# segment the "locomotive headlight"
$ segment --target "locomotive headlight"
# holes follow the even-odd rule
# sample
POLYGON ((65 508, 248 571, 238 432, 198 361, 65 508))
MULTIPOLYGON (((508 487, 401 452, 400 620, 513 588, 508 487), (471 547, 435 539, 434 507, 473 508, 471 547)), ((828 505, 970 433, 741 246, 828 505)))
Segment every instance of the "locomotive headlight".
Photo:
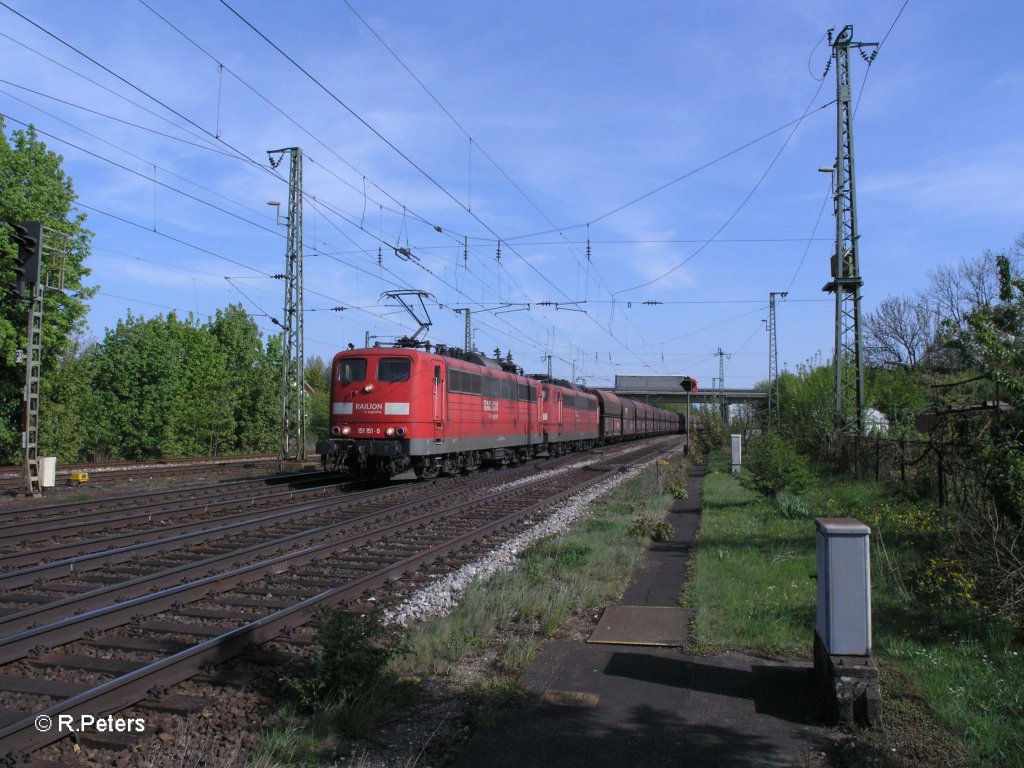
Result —
POLYGON ((385 434, 390 437, 395 435, 396 431, 394 427, 389 427, 385 429, 385 434))
POLYGON ((372 383, 369 383, 364 386, 364 392, 368 393, 374 390, 374 386, 372 383))
POLYGON ((404 427, 400 427, 396 429, 396 435, 399 437, 404 437, 406 433, 406 429, 404 427))
POLYGON ((341 434, 345 436, 349 435, 351 432, 351 427, 347 426, 345 426, 341 428, 341 434))

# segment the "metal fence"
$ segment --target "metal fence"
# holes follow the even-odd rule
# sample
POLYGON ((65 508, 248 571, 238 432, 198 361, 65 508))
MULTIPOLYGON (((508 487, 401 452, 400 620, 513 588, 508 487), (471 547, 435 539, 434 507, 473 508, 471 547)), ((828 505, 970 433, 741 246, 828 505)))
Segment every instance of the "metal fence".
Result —
POLYGON ((919 497, 932 499, 940 506, 974 507, 988 503, 986 491, 980 482, 978 460, 980 442, 965 440, 942 441, 938 440, 891 439, 873 436, 869 437, 843 436, 834 441, 832 454, 838 465, 854 473, 856 477, 876 480, 907 490, 919 497))

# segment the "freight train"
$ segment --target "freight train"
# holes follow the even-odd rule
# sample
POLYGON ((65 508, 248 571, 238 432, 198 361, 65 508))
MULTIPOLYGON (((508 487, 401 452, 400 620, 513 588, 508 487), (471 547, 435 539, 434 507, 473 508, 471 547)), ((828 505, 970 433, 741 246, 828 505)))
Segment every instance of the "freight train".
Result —
POLYGON ((317 448, 324 469, 345 471, 354 476, 375 476, 393 479, 424 479, 476 469, 483 464, 516 464, 538 456, 552 456, 619 441, 688 431, 685 416, 601 390, 583 389, 570 384, 521 375, 515 368, 477 354, 437 347, 432 350, 378 347, 340 351, 332 361, 328 439, 318 441, 317 448))

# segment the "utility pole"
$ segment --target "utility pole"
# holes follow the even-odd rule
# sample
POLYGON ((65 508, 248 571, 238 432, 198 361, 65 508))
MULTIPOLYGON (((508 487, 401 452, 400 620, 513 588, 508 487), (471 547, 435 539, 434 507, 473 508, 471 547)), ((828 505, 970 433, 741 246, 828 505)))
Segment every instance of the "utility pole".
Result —
POLYGON ((471 318, 471 310, 468 306, 464 308, 453 308, 453 311, 458 314, 464 314, 464 351, 469 352, 473 352, 473 336, 471 318))
POLYGON ((303 461, 305 457, 304 431, 305 419, 303 328, 303 243, 302 220, 302 149, 295 147, 268 151, 271 166, 276 169, 286 153, 290 155, 290 163, 284 309, 281 399, 282 407, 279 461, 303 461))
POLYGON ((778 426, 780 419, 780 413, 778 385, 777 336, 776 313, 776 297, 781 296, 784 300, 789 292, 770 292, 769 320, 768 324, 769 342, 768 406, 768 424, 778 426))
POLYGON ((718 379, 719 395, 719 405, 723 424, 728 424, 728 408, 725 397, 724 374, 724 361, 727 355, 719 348, 715 354, 719 357, 719 375, 718 379))
MULTIPOLYGON (((849 48, 877 47, 877 43, 852 42, 853 25, 846 25, 833 40, 831 29, 828 33, 836 71, 837 102, 837 148, 835 165, 833 169, 834 205, 836 225, 835 250, 831 260, 832 280, 823 287, 823 291, 835 294, 835 348, 834 355, 835 391, 834 426, 837 433, 851 433, 859 435, 864 434, 864 396, 860 293, 863 282, 859 271, 854 162, 852 91, 849 72, 849 48)), ((870 55, 860 53, 870 65, 877 50, 870 55)))

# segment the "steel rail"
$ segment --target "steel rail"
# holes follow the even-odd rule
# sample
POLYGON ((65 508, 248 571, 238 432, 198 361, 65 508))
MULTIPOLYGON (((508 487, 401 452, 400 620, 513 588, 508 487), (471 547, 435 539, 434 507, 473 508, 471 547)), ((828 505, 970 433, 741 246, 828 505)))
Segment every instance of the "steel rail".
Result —
POLYGON ((322 489, 343 487, 351 483, 339 482, 325 482, 322 486, 300 487, 314 479, 329 479, 322 473, 311 473, 308 477, 296 476, 276 482, 276 478, 234 479, 209 485, 186 486, 143 493, 108 496, 89 501, 71 501, 53 505, 24 507, 16 510, 0 510, 0 537, 11 538, 23 528, 32 530, 41 523, 48 524, 58 521, 65 523, 84 522, 95 519, 119 520, 118 515, 123 515, 127 506, 136 509, 156 509, 164 505, 186 501, 200 502, 205 499, 214 504, 233 495, 243 498, 249 498, 271 487, 288 482, 289 487, 277 493, 316 491, 322 489))
MULTIPOLYGON (((198 523, 190 524, 184 533, 165 535, 177 529, 172 527, 155 530, 164 536, 142 535, 145 530, 110 538, 88 540, 35 550, 30 553, 17 552, 0 555, 0 568, 11 568, 6 571, 0 570, 0 591, 15 589, 80 572, 98 569, 107 565, 131 561, 138 557, 177 550, 199 541, 219 541, 237 531, 256 531, 290 517, 315 514, 317 510, 340 504, 346 506, 401 492, 391 486, 349 494, 342 499, 309 502, 297 510, 285 510, 270 516, 254 518, 250 527, 247 520, 226 523, 222 526, 196 527, 198 523), (104 549, 98 545, 104 542, 111 544, 126 539, 132 540, 130 544, 110 549, 104 549), (52 561, 34 564, 47 557, 57 557, 68 552, 76 552, 74 556, 52 561), (17 567, 27 563, 29 567, 17 567)), ((472 480, 460 486, 464 491, 493 482, 493 477, 472 480)), ((250 512, 246 511, 235 515, 213 518, 205 522, 212 524, 232 520, 250 512)), ((510 479, 530 472, 525 468, 505 470, 510 479)))
MULTIPOLYGON (((0 638, 6 637, 10 628, 21 629, 60 617, 95 609, 103 596, 115 595, 121 600, 150 592, 156 587, 170 586, 190 574, 209 574, 219 566, 229 563, 236 566, 253 557, 284 548, 289 548, 354 527, 371 523, 385 517, 393 517, 409 509, 440 501, 453 493, 463 493, 487 481, 480 481, 417 498, 404 504, 386 507, 235 550, 84 592, 0 617, 0 638)), ((113 553, 98 553, 84 557, 16 571, 11 574, 0 574, 0 588, 10 589, 36 583, 48 570, 59 571, 52 578, 103 567, 111 562, 90 563, 113 553)), ((311 510, 338 505, 339 499, 321 502, 296 510, 278 513, 270 518, 260 518, 257 522, 278 523, 289 518, 309 516, 311 510)), ((131 562, 146 554, 150 554, 164 542, 137 545, 120 550, 118 562, 131 562)), ((347 506, 385 496, 392 491, 385 489, 362 492, 357 498, 347 497, 340 502, 347 506)), ((204 541, 209 540, 205 531, 178 537, 204 541)), ((242 526, 245 522, 232 524, 232 529, 242 526)))
MULTIPOLYGON (((0 730, 0 743, 9 747, 8 760, 16 760, 24 753, 61 739, 65 735, 53 729, 41 733, 35 726, 36 718, 45 715, 55 720, 62 715, 76 717, 86 714, 101 715, 120 710, 146 698, 151 692, 179 683, 194 675, 205 665, 223 662, 237 655, 253 644, 265 642, 279 635, 286 629, 301 626, 313 619, 319 609, 353 599, 392 580, 519 521, 536 511, 550 506, 618 473, 618 468, 607 472, 590 474, 587 480, 546 499, 487 523, 453 539, 420 551, 376 571, 266 616, 76 695, 0 730)), ((508 494, 499 491, 494 497, 508 494)))
MULTIPOLYGON (((319 478, 328 479, 325 472, 292 475, 251 478, 229 478, 216 483, 201 485, 186 485, 175 488, 164 488, 150 491, 109 495, 89 500, 70 501, 41 505, 27 505, 16 508, 0 508, 0 531, 6 526, 18 525, 18 520, 27 519, 31 522, 46 521, 61 518, 77 517, 76 510, 95 507, 94 511, 82 512, 82 515, 93 516, 105 514, 115 515, 132 505, 157 506, 162 502, 166 503, 190 499, 214 498, 251 487, 251 492, 258 492, 261 488, 288 483, 291 488, 319 478)), ((325 483, 325 487, 338 487, 352 483, 344 482, 325 483)))
MULTIPOLYGON (((523 495, 536 486, 528 485, 516 489, 489 494, 441 511, 427 512, 369 530, 288 553, 143 595, 0 638, 0 664, 12 662, 32 653, 38 653, 41 647, 53 647, 77 640, 90 631, 111 629, 139 616, 153 615, 187 601, 195 600, 216 592, 218 587, 228 584, 235 586, 309 562, 328 550, 349 549, 445 519, 500 498, 504 501, 510 496, 523 495)), ((423 501, 415 500, 405 506, 423 506, 423 501)), ((451 494, 463 492, 461 488, 447 492, 451 494)), ((544 477, 537 485, 551 480, 544 477)))
MULTIPOLYGON (((90 475, 90 483, 104 483, 108 481, 127 477, 149 479, 182 472, 214 471, 215 472, 235 470, 238 465, 264 463, 268 464, 277 460, 272 457, 240 457, 224 458, 215 460, 199 459, 192 461, 185 459, 167 461, 161 460, 146 462, 112 462, 101 464, 66 464, 56 471, 56 477, 68 477, 73 471, 87 471, 90 475)), ((20 489, 22 481, 19 468, 4 467, 0 469, 0 489, 8 491, 20 489)))
MULTIPOLYGON (((192 533, 208 533, 211 537, 223 528, 240 525, 238 519, 253 514, 257 496, 250 500, 249 508, 230 514, 194 520, 160 528, 143 528, 114 536, 76 540, 38 549, 22 550, 0 554, 0 575, 0 579, 13 568, 46 561, 52 558, 62 558, 72 560, 80 556, 107 551, 111 548, 123 549, 135 543, 170 541, 192 533)), ((201 504, 180 509, 182 513, 195 511, 205 507, 201 504)), ((331 503, 330 501, 306 503, 313 507, 331 503)))

